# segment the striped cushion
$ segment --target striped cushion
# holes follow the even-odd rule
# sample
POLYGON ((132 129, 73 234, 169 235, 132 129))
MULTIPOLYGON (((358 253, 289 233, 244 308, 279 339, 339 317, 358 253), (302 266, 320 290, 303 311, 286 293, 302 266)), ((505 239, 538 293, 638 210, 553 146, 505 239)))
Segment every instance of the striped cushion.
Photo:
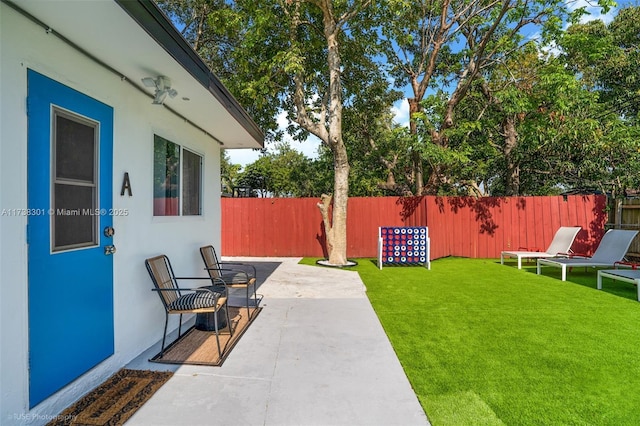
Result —
POLYGON ((220 296, 219 294, 206 291, 199 291, 194 293, 184 294, 168 306, 170 310, 184 311, 198 309, 207 308, 216 306, 216 297, 220 296))

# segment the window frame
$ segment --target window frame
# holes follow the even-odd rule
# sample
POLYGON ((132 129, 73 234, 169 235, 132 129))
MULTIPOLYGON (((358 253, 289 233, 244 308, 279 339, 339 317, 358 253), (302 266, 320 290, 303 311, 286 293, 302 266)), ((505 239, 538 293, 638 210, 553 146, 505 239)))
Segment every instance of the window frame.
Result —
MULTIPOLYGON (((180 144, 158 134, 154 132, 153 143, 153 163, 152 167, 153 171, 152 187, 153 195, 153 209, 152 213, 154 218, 183 217, 202 217, 204 208, 204 172, 205 156, 200 152, 190 147, 180 144), (165 144, 171 144, 175 146, 178 152, 177 169, 177 209, 176 214, 158 214, 156 211, 156 195, 158 188, 156 185, 157 170, 156 153, 156 147, 158 142, 162 142, 165 144), (197 189, 198 209, 198 214, 185 214, 185 186, 190 182, 185 182, 185 151, 199 159, 198 187, 197 189)), ((166 161, 164 165, 166 172, 166 161)), ((165 153, 165 160, 167 158, 165 153)))

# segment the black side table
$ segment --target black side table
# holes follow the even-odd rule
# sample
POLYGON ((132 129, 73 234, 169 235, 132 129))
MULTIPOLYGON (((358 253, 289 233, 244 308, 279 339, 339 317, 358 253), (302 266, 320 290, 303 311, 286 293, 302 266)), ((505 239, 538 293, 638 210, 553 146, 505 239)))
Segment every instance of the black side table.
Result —
MULTIPOLYGON (((221 330, 227 327, 226 312, 226 306, 215 312, 199 313, 196 316, 195 329, 203 331, 215 331, 215 315, 217 315, 218 325, 218 329, 221 330)), ((215 292, 222 294, 223 296, 227 296, 227 292, 225 286, 208 286, 208 288, 215 292)))

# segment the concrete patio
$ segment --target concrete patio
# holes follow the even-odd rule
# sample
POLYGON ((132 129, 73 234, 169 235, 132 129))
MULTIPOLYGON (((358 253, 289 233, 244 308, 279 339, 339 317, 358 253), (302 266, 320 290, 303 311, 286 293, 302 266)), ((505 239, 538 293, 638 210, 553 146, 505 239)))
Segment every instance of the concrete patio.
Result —
POLYGON ((128 368, 141 369, 172 370, 176 374, 128 421, 127 425, 427 425, 428 420, 415 395, 372 307, 365 294, 366 290, 357 273, 345 270, 298 265, 299 258, 232 258, 256 265, 260 286, 257 292, 264 295, 262 311, 221 367, 181 366, 152 363, 146 361, 159 351, 159 343, 129 364, 128 368))

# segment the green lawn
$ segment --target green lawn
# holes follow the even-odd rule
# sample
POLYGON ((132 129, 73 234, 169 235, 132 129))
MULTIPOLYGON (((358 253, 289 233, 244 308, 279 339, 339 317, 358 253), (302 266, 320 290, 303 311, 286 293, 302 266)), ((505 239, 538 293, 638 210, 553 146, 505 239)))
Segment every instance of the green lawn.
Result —
POLYGON ((559 281, 560 269, 543 267, 543 276, 536 276, 534 264, 518 271, 512 262, 509 266, 500 266, 499 260, 446 258, 432 262, 432 271, 419 267, 385 267, 381 272, 371 259, 360 259, 357 268, 367 288, 368 296, 429 419, 435 425, 640 425, 640 309, 634 285, 605 280, 603 292, 596 290, 596 272, 582 269, 569 272, 567 282, 559 281))

